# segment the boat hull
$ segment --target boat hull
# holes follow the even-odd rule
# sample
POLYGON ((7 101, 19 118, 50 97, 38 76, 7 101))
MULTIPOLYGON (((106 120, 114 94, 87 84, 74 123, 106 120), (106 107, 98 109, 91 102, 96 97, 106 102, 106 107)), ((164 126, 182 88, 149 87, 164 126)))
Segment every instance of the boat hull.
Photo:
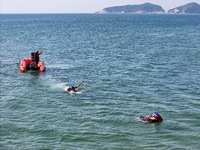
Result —
POLYGON ((31 68, 30 66, 32 63, 36 63, 34 62, 33 62, 31 58, 27 58, 23 60, 22 60, 20 64, 20 72, 24 73, 28 71, 26 70, 40 70, 38 71, 42 72, 46 71, 46 68, 43 62, 42 61, 38 61, 37 66, 36 64, 35 68, 31 68))

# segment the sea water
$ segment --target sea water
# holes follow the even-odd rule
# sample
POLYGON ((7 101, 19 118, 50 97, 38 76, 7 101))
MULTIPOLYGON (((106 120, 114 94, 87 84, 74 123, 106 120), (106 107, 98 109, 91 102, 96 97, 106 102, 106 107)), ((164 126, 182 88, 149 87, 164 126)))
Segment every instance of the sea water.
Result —
POLYGON ((198 150, 200 146, 200 33, 200 15, 108 15, 86 14, 30 14, 26 15, 0 15, 0 99, 0 149, 4 150, 43 149, 85 149, 114 149, 134 149, 138 150, 146 149, 173 150, 177 149, 186 150, 198 150), (39 50, 43 50, 40 59, 46 66, 46 72, 42 73, 31 71, 24 73, 19 72, 20 61, 30 56, 32 52, 39 50), (135 121, 134 119, 141 115, 146 116, 154 112, 160 113, 164 120, 161 125, 155 126, 135 121), (65 91, 65 86, 76 85, 82 81, 85 81, 79 90, 84 92, 77 94, 70 94, 65 91))

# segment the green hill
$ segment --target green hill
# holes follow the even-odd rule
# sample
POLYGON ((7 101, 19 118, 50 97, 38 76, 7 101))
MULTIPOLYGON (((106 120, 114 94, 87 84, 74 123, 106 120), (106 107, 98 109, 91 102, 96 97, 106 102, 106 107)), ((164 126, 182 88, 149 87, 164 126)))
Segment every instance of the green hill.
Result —
POLYGON ((164 9, 161 6, 149 3, 143 3, 145 4, 137 5, 133 5, 117 6, 105 8, 95 13, 100 14, 144 14, 161 13, 165 13, 164 9))
POLYGON ((199 14, 200 12, 200 5, 194 2, 190 3, 189 3, 185 5, 174 8, 169 10, 168 13, 171 14, 179 14, 177 13, 184 14, 189 14, 190 13, 195 14, 199 14))

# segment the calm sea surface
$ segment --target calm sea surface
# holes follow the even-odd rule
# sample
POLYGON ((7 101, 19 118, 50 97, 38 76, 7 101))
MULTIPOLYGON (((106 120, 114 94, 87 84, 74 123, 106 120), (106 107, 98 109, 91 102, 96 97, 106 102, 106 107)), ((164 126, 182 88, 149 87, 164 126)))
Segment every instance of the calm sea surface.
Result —
POLYGON ((198 150, 200 146, 200 31, 200 15, 106 15, 84 14, 57 14, 41 15, 0 15, 0 124, 0 150, 49 150, 53 149, 60 150, 94 150, 98 149, 113 150, 119 150, 123 149, 134 150, 198 150), (19 65, 21 60, 30 56, 31 52, 40 49, 44 52, 40 58, 46 65, 47 71, 43 73, 33 72, 19 73, 19 65), (135 121, 135 117, 149 115, 155 111, 160 113, 164 119, 163 123, 159 126, 155 126, 135 121), (79 94, 69 94, 64 91, 65 85, 76 85, 82 81, 84 81, 79 94))

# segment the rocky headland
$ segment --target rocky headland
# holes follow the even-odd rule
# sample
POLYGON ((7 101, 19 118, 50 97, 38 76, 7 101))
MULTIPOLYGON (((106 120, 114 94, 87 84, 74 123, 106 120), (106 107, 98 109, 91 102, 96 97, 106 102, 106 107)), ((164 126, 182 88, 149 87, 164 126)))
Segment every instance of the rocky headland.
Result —
POLYGON ((108 7, 103 9, 96 12, 94 13, 99 14, 166 14, 164 13, 173 14, 200 14, 200 5, 198 3, 192 2, 193 3, 189 3, 182 6, 176 7, 172 9, 171 9, 166 12, 165 11, 161 6, 149 3, 146 3, 138 5, 130 5, 118 6, 108 7))

